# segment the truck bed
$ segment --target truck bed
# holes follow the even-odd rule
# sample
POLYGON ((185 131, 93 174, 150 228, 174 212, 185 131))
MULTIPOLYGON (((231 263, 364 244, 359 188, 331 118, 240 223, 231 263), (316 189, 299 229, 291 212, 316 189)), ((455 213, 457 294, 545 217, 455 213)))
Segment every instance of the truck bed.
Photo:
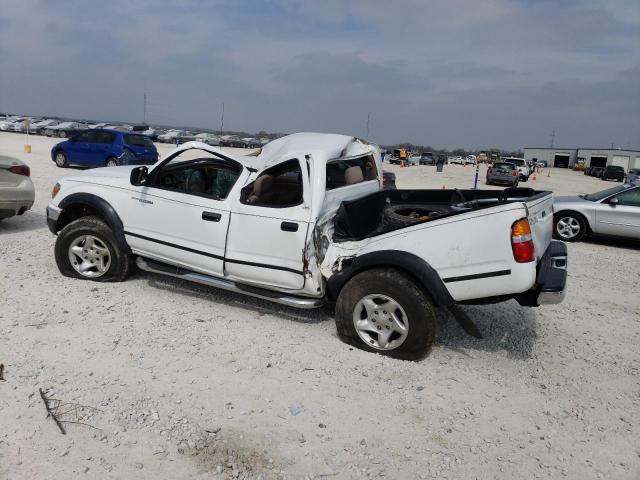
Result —
POLYGON ((447 190, 384 190, 350 201, 344 201, 338 209, 334 222, 333 241, 338 243, 349 241, 356 241, 380 235, 397 230, 469 212, 517 202, 531 202, 548 195, 552 192, 517 187, 500 190, 461 190, 457 189, 447 190), (409 205, 437 209, 440 213, 437 217, 420 219, 410 224, 403 225, 391 224, 385 221, 383 213, 386 209, 394 205, 409 205))

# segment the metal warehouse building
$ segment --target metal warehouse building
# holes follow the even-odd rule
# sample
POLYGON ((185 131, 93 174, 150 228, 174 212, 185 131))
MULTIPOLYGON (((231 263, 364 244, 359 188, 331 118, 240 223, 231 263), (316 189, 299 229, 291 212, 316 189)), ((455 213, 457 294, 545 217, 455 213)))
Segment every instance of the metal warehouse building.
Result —
POLYGON ((526 160, 539 161, 546 161, 547 165, 562 168, 570 168, 574 166, 579 159, 584 159, 586 167, 595 166, 620 165, 628 172, 630 168, 640 168, 640 150, 599 149, 591 148, 524 148, 524 156, 526 160))

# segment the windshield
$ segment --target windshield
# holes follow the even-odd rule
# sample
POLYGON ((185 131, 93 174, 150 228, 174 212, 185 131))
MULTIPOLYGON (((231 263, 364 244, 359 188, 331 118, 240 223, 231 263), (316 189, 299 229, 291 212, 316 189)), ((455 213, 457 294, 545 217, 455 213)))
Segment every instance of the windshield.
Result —
POLYGON ((618 186, 607 189, 602 191, 589 194, 583 196, 584 200, 594 201, 598 201, 611 195, 619 193, 625 190, 628 186, 621 185, 623 186, 618 186))
POLYGON ((508 159, 504 162, 510 163, 521 166, 525 164, 524 160, 518 159, 508 159))

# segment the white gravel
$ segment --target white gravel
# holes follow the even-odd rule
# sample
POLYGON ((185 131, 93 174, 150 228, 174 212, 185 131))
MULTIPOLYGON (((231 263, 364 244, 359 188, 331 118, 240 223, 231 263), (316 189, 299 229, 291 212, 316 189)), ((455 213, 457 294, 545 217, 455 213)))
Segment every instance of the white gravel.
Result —
MULTIPOLYGON (((102 284, 65 278, 59 274, 53 259, 54 238, 46 228, 44 210, 54 181, 71 170, 59 170, 48 157, 54 139, 32 138, 33 154, 22 154, 25 135, 0 133, 0 153, 20 157, 30 165, 38 196, 32 212, 0 223, 0 357, 6 381, 0 383, 0 479, 106 478, 110 479, 315 478, 387 478, 512 479, 516 478, 631 479, 640 478, 640 335, 639 246, 623 242, 588 241, 569 245, 569 290, 564 304, 525 310, 513 301, 497 305, 465 307, 486 337, 481 341, 468 336, 444 314, 433 353, 421 363, 397 361, 350 348, 337 339, 333 320, 320 312, 306 313, 150 274, 136 273, 126 283, 102 284), (65 403, 86 405, 62 417, 88 425, 68 424, 65 436, 47 416, 37 389, 65 403)), ((398 174, 398 187, 471 187, 473 167, 447 166, 441 175, 433 167, 389 168, 398 174)), ((567 194, 599 190, 606 184, 572 171, 553 170, 538 176, 534 187, 567 194)))

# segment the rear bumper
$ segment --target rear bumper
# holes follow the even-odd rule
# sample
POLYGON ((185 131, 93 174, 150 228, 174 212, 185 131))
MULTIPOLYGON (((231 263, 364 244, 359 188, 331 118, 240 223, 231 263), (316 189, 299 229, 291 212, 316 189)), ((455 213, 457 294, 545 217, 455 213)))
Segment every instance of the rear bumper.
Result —
POLYGON ((567 251, 566 244, 560 241, 552 241, 538 264, 537 269, 536 284, 533 289, 515 296, 516 300, 523 306, 536 306, 546 304, 559 304, 564 300, 566 291, 567 267, 567 251))

